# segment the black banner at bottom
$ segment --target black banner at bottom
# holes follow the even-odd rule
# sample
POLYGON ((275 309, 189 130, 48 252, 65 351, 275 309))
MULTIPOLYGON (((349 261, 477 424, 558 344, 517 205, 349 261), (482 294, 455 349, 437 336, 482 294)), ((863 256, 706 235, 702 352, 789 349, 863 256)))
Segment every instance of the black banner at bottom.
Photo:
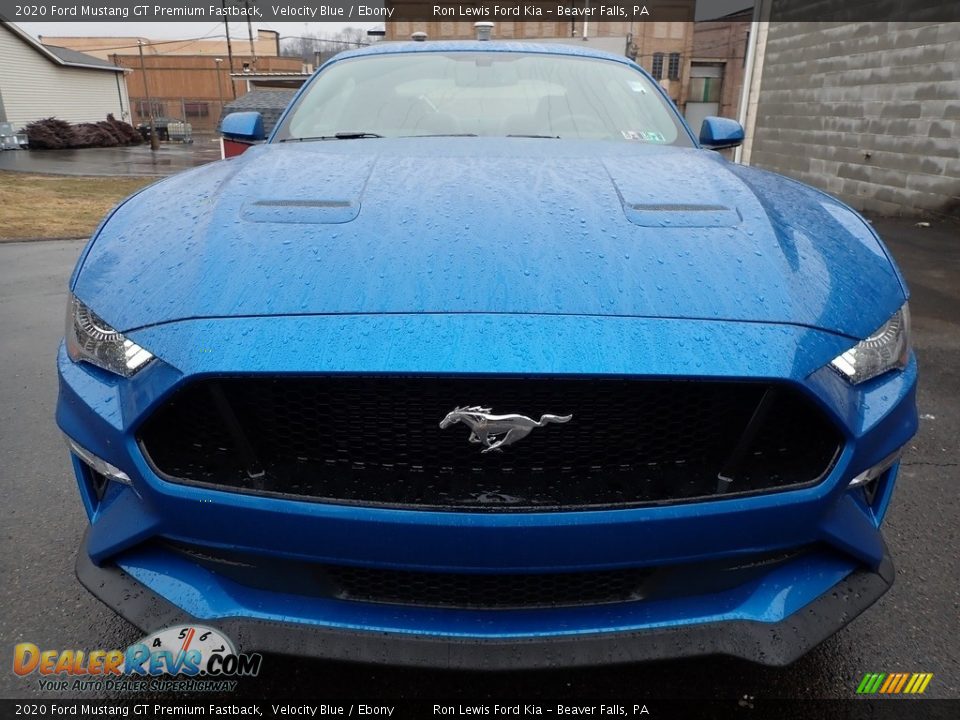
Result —
POLYGON ((252 702, 248 700, 112 700, 74 699, 0 700, 0 718, 100 718, 115 717, 152 719, 191 717, 214 718, 263 718, 276 719, 303 718, 357 718, 363 720, 378 718, 423 720, 433 718, 558 718, 648 718, 685 720, 689 718, 748 718, 786 720, 802 719, 887 720, 907 719, 944 720, 960 717, 960 700, 907 699, 793 700, 759 700, 747 696, 738 700, 687 701, 642 699, 590 701, 504 701, 348 700, 272 700, 252 702))

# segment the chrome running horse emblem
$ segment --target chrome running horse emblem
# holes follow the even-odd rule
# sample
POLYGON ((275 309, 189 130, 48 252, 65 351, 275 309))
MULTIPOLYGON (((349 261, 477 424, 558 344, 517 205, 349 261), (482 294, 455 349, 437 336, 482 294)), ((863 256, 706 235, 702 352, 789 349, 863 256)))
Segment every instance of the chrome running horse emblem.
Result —
POLYGON ((520 414, 490 415, 491 409, 477 406, 458 407, 446 415, 439 425, 442 430, 455 423, 462 422, 472 430, 468 442, 482 444, 486 446, 481 452, 502 451, 503 447, 513 444, 527 436, 534 428, 543 427, 550 423, 566 423, 572 419, 572 415, 560 416, 549 414, 542 415, 539 422, 520 414))

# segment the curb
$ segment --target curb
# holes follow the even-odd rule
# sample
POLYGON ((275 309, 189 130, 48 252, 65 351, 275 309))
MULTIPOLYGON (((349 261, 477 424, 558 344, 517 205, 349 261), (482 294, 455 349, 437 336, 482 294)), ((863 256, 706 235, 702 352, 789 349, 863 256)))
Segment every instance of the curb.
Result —
POLYGON ((75 241, 86 240, 89 238, 67 237, 31 237, 27 238, 0 238, 0 245, 6 244, 38 242, 59 241, 75 241))

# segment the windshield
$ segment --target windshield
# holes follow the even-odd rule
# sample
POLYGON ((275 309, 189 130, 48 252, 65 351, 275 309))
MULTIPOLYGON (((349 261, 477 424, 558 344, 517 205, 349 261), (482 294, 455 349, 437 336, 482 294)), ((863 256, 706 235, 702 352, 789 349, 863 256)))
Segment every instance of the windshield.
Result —
POLYGON ((691 140, 653 83, 644 75, 627 65, 605 60, 560 55, 514 52, 450 52, 431 51, 386 54, 345 60, 326 69, 312 82, 279 129, 276 140, 448 135, 513 136, 596 139, 692 146, 691 140))

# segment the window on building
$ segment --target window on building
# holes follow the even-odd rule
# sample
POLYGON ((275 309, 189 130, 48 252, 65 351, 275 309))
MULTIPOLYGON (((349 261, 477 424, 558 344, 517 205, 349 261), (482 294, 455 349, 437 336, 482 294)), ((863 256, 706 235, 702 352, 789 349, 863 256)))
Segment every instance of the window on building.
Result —
POLYGON ((209 117, 209 104, 205 102, 184 102, 184 112, 187 117, 209 117))
POLYGON ((161 101, 153 100, 148 103, 145 99, 139 99, 136 104, 136 111, 140 118, 160 117, 165 115, 165 103, 161 101))
POLYGON ((653 55, 651 72, 654 79, 660 80, 663 76, 663 67, 664 53, 654 53, 653 55))
POLYGON ((681 55, 678 53, 672 53, 669 55, 668 76, 669 80, 678 80, 680 77, 680 65, 681 55))
POLYGON ((688 102, 719 103, 721 99, 722 82, 722 78, 718 77, 709 77, 695 76, 690 78, 688 92, 688 102))

